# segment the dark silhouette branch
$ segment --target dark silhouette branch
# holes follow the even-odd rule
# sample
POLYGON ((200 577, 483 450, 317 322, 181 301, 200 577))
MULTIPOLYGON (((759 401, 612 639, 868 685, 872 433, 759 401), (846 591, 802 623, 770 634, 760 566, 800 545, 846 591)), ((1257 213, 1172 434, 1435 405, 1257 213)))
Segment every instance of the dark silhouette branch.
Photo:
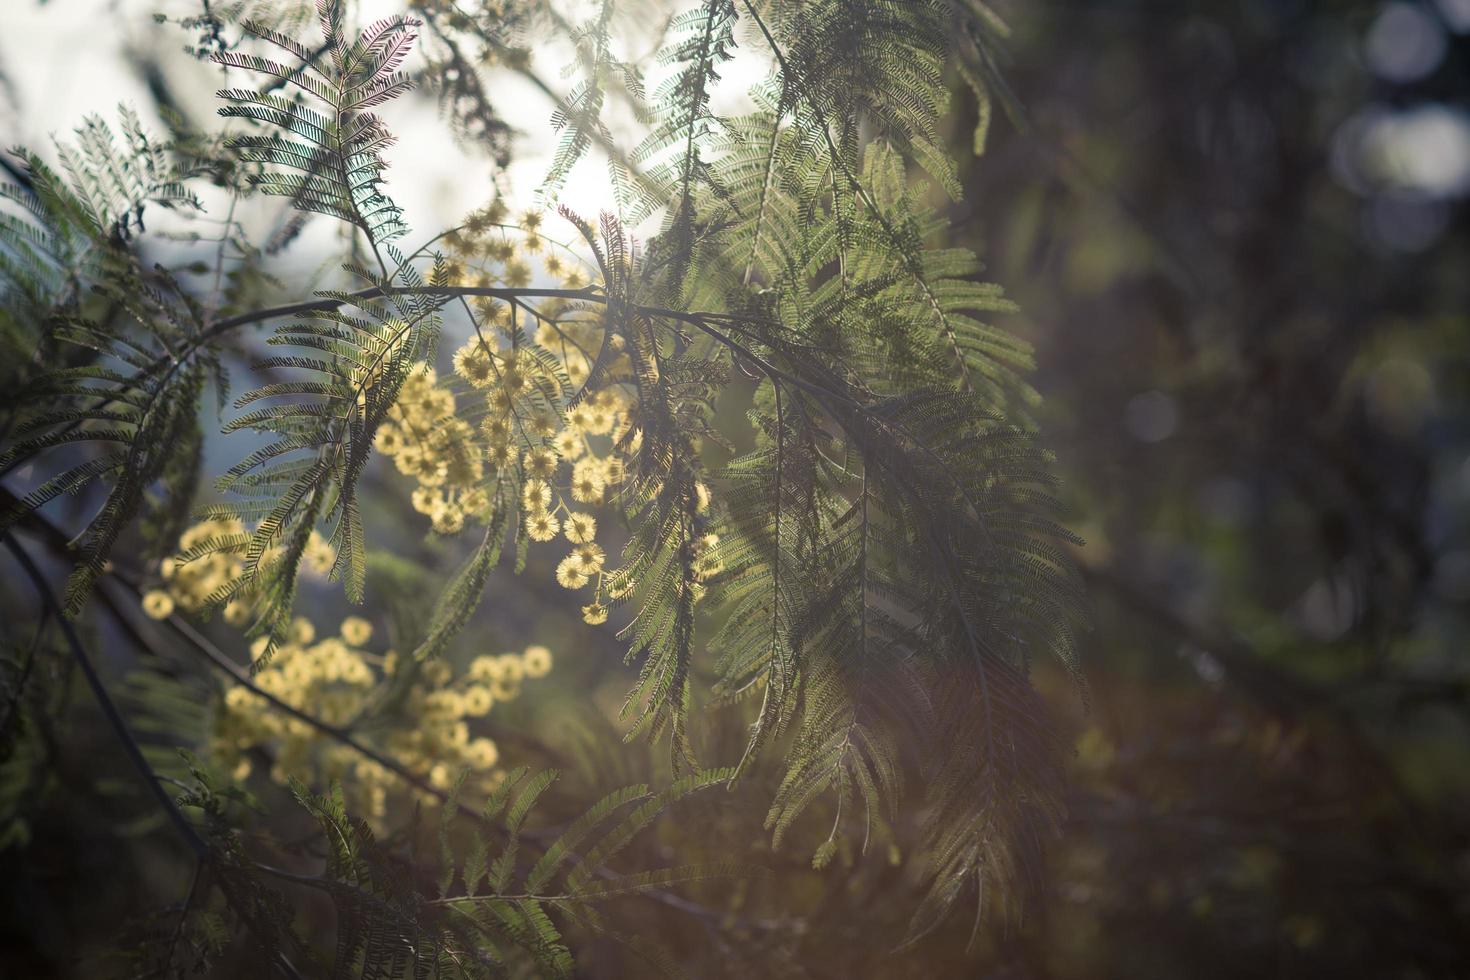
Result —
POLYGON ((164 789, 143 755, 142 750, 110 696, 76 633, 74 624, 67 618, 43 574, 25 550, 16 541, 13 535, 7 534, 4 542, 32 583, 44 605, 55 619, 92 693, 124 751, 173 826, 199 859, 206 859, 211 849, 164 789))

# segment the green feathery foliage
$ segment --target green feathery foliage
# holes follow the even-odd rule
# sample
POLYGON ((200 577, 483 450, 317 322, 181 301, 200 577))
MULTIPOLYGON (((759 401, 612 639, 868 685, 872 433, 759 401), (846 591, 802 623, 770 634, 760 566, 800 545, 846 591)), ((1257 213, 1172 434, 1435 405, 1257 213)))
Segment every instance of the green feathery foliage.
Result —
MULTIPOLYGON (((1055 522, 1048 462, 1029 424, 1028 348, 987 320, 1014 309, 965 249, 938 247, 947 223, 924 203, 929 180, 953 198, 960 190, 942 136, 950 64, 983 94, 980 144, 991 98, 1008 99, 996 70, 999 20, 975 0, 703 0, 672 19, 659 64, 668 75, 646 100, 637 70, 613 54, 614 0, 572 35, 583 73, 551 124, 563 133, 542 193, 553 197, 594 144, 608 151, 618 212, 593 226, 563 209, 595 261, 597 282, 571 289, 466 285, 430 242, 408 254, 393 246, 409 229, 384 186, 388 126, 370 110, 408 90, 407 63, 420 21, 395 15, 349 38, 340 2, 318 0, 321 40, 310 45, 249 19, 242 28, 275 57, 222 48, 212 59, 265 85, 221 90, 221 115, 252 127, 222 142, 256 192, 343 222, 352 234, 342 285, 288 305, 222 316, 164 267, 144 274, 126 251, 147 203, 194 203, 166 152, 125 116, 126 149, 89 122, 79 152, 64 156, 70 188, 29 156, 30 190, 4 189, 32 218, 0 216, 0 274, 16 283, 6 307, 47 310, 47 342, 82 345, 86 358, 36 375, 0 466, 10 470, 48 451, 77 453, 3 517, 2 531, 59 497, 103 485, 107 495, 77 543, 65 611, 78 615, 127 529, 146 521, 165 545, 177 539, 193 506, 202 449, 199 403, 207 387, 227 398, 220 348, 243 325, 282 318, 267 343, 290 350, 255 363, 268 380, 236 399, 224 430, 262 438, 213 485, 227 499, 195 513, 240 523, 191 546, 178 561, 241 555, 244 570, 208 597, 213 607, 248 597, 259 666, 288 635, 304 556, 322 534, 350 601, 366 599, 367 547, 360 487, 378 436, 420 364, 433 364, 444 319, 463 310, 492 372, 532 376, 506 403, 559 425, 609 383, 628 392, 627 425, 612 437, 628 472, 608 500, 629 527, 621 564, 599 580, 599 601, 628 608, 627 658, 639 671, 625 703, 629 736, 668 737, 675 783, 661 794, 641 786, 613 792, 532 856, 521 824, 554 775, 513 772, 485 805, 467 857, 457 859, 446 824, 441 894, 429 899, 391 848, 346 812, 341 795, 298 793, 331 844, 322 888, 339 909, 335 975, 493 974, 516 948, 544 975, 570 976, 575 967, 556 915, 594 933, 611 932, 594 903, 738 870, 732 866, 615 873, 608 864, 667 805, 698 788, 743 780, 763 762, 778 772, 765 823, 775 849, 802 838, 820 868, 849 840, 907 858, 922 884, 910 937, 934 928, 964 895, 1018 903, 1061 807, 1060 742, 1027 676, 1033 657, 1056 656, 1072 671, 1083 596, 1066 549, 1076 541, 1055 522), (750 722, 743 757, 730 769, 701 769, 690 726, 706 695, 750 722), (712 97, 742 35, 772 66, 741 117, 717 116, 712 97), (712 471, 705 447, 723 444, 715 401, 736 385, 752 391, 750 449, 712 471), (590 325, 600 337, 579 385, 522 323, 557 332, 590 325), (604 117, 613 81, 652 127, 633 149, 620 148, 604 117), (628 229, 658 215, 660 229, 642 246, 628 229), (711 693, 695 686, 701 664, 719 677, 711 693), (99 311, 78 301, 86 284, 105 302, 99 311), (807 831, 818 811, 832 819, 826 835, 807 831)), ((504 556, 526 564, 529 467, 519 450, 483 472, 483 536, 439 598, 410 659, 419 666, 445 654, 473 615, 504 556)), ((302 954, 265 909, 270 896, 237 853, 219 879, 235 913, 292 958, 302 954)), ((542 446, 515 413, 516 450, 542 446)), ((470 435, 477 465, 491 445, 470 435)))
POLYGON ((265 90, 230 88, 217 93, 228 104, 220 109, 221 116, 248 119, 281 132, 262 136, 238 136, 229 143, 242 160, 266 165, 267 169, 252 179, 256 187, 266 194, 288 197, 297 208, 332 216, 361 227, 376 246, 407 234, 399 208, 380 191, 384 167, 381 152, 394 141, 381 119, 367 111, 408 91, 412 83, 399 69, 413 46, 419 21, 401 16, 385 18, 368 27, 350 45, 344 40, 341 3, 319 0, 318 9, 327 67, 304 44, 248 19, 242 23, 246 31, 291 55, 292 64, 234 51, 217 52, 212 60, 224 66, 248 70, 277 80, 265 90), (315 101, 318 109, 268 90, 288 86, 315 101))
POLYGON ((296 798, 315 818, 329 846, 326 867, 321 877, 287 879, 329 893, 339 918, 331 977, 387 977, 442 974, 471 977, 501 976, 511 963, 529 962, 538 976, 574 976, 574 962, 556 920, 576 924, 626 945, 658 972, 672 973, 656 947, 613 931, 597 907, 606 901, 680 884, 752 874, 751 870, 729 862, 619 873, 609 865, 668 808, 690 794, 719 784, 729 772, 715 771, 677 781, 658 794, 645 785, 628 786, 609 793, 554 836, 527 830, 526 820, 558 774, 552 769, 533 774, 521 767, 511 772, 470 821, 464 817, 454 792, 444 808, 439 833, 442 873, 432 893, 422 889, 398 855, 379 841, 367 823, 348 814, 339 788, 319 797, 297 785, 296 798))
MULTIPOLYGON (((126 262, 125 244, 144 229, 145 212, 150 203, 165 208, 199 208, 199 201, 184 183, 194 172, 175 161, 171 145, 148 134, 133 110, 121 105, 118 110, 123 143, 101 117, 89 117, 75 132, 75 146, 57 142, 56 150, 66 178, 53 171, 38 155, 20 146, 12 151, 25 167, 26 184, 0 183, 0 200, 15 205, 17 213, 0 212, 0 280, 5 286, 0 314, 6 317, 6 329, 23 327, 26 317, 42 319, 56 308, 70 308, 82 300, 84 287, 104 274, 107 261, 126 262)), ((12 351, 28 359, 31 351, 12 351)))
POLYGON ((94 352, 95 359, 43 373, 28 384, 22 400, 47 406, 25 418, 14 430, 14 440, 0 457, 0 472, 7 472, 47 451, 87 445, 103 449, 57 473, 0 516, 0 530, 62 495, 77 495, 96 481, 107 485, 107 497, 81 537, 77 563, 67 588, 66 608, 73 615, 83 607, 119 536, 133 522, 153 512, 165 543, 176 539, 178 526, 190 505, 202 447, 198 405, 208 380, 223 390, 225 380, 199 304, 160 266, 148 280, 136 269, 127 267, 92 287, 107 303, 112 320, 125 319, 132 328, 122 332, 113 324, 58 310, 49 331, 49 342, 71 344, 94 352), (149 497, 155 483, 162 492, 149 497))
MULTIPOLYGON (((230 509, 252 523, 245 573, 213 598, 220 604, 248 589, 257 596, 255 632, 279 643, 291 618, 298 568, 317 524, 330 525, 337 558, 332 575, 343 578, 350 599, 362 601, 366 565, 364 534, 356 490, 357 479, 370 454, 373 439, 413 365, 434 355, 441 301, 427 297, 418 270, 388 243, 408 232, 399 209, 380 189, 384 167, 380 153, 393 139, 380 119, 366 111, 407 91, 411 82, 398 69, 412 48, 419 21, 399 16, 376 21, 350 43, 344 38, 340 3, 318 3, 327 68, 301 43, 247 20, 245 30, 290 54, 298 63, 290 65, 236 52, 218 53, 215 62, 276 78, 323 104, 320 112, 272 93, 245 89, 222 89, 220 115, 249 119, 281 132, 233 138, 228 145, 247 161, 268 166, 252 183, 265 194, 287 197, 298 209, 330 215, 363 230, 378 261, 378 273, 348 264, 346 270, 360 285, 358 292, 321 292, 324 302, 300 311, 269 342, 310 353, 266 358, 256 368, 303 371, 311 380, 279 382, 256 388, 236 401, 237 410, 296 395, 309 400, 255 408, 229 421, 224 430, 255 429, 275 439, 236 464, 217 481, 217 489, 248 498, 230 509)), ((220 547, 235 548, 240 542, 221 540, 220 547)))

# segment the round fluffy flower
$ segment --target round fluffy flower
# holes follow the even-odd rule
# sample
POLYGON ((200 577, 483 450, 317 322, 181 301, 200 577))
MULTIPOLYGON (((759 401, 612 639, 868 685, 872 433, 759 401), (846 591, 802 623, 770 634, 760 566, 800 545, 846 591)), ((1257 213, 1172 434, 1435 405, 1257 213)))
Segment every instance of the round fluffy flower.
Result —
POLYGON ((596 532, 596 520, 592 515, 575 511, 567 517, 564 528, 567 539, 574 544, 587 544, 594 540, 596 532))
POLYGON ((307 570, 320 575, 328 575, 336 560, 336 552, 330 543, 317 531, 313 529, 302 555, 302 561, 307 570))
POLYGON ((597 460, 585 459, 578 462, 574 467, 571 484, 571 494, 575 500, 585 503, 597 503, 601 502, 606 483, 597 460))
POLYGON ((552 654, 548 647, 540 645, 532 645, 525 650, 522 657, 522 663, 526 676, 532 678, 539 678, 545 676, 552 667, 552 654))
POLYGON ((587 423, 583 427, 589 434, 600 435, 608 434, 612 429, 615 422, 614 414, 606 409, 594 408, 589 415, 587 423))
POLYGON ((358 656, 350 654, 342 660, 341 671, 341 679, 346 683, 358 685, 370 685, 373 681, 373 676, 371 671, 364 660, 358 656))
POLYGON ((508 443, 513 433, 511 422, 507 417, 492 415, 486 418, 482 424, 482 429, 488 441, 496 445, 508 443))
POLYGON ((493 699, 489 689, 481 685, 472 685, 464 690, 462 699, 466 715, 477 717, 483 716, 489 712, 493 703, 493 699))
POLYGON ((235 599, 228 603, 224 609, 223 618, 228 625, 236 627, 243 627, 248 623, 252 609, 248 603, 240 599, 235 599))
POLYGON ((464 528, 465 520, 464 512, 458 506, 447 506, 432 515, 433 530, 441 534, 456 534, 464 528))
POLYGON ((469 676, 476 680, 494 680, 502 674, 499 658, 489 654, 476 657, 470 664, 468 670, 469 676))
POLYGON ((560 561, 556 570, 556 581, 563 587, 569 589, 577 589, 586 585, 589 579, 588 575, 581 570, 574 554, 560 561))
POLYGON ((456 719, 464 713, 465 705, 460 695, 455 692, 447 690, 436 690, 427 695, 425 699, 425 706, 430 714, 446 719, 456 719))
POLYGON ((582 606, 582 612, 585 623, 592 625, 598 625, 606 622, 608 615, 608 609, 599 602, 594 602, 593 604, 582 606))
POLYGON ((379 427, 374 439, 374 445, 377 450, 391 457, 401 451, 405 444, 404 432, 398 427, 390 423, 385 423, 379 427))
POLYGON ((603 568, 606 556, 604 550, 594 542, 587 542, 578 545, 568 557, 582 574, 590 576, 603 568))
POLYGON ((455 401, 452 392, 431 385, 410 387, 406 382, 398 400, 397 407, 403 421, 411 428, 421 429, 441 419, 451 416, 455 409, 455 401))
POLYGON ((468 514, 484 518, 490 509, 491 503, 488 492, 482 487, 476 487, 461 495, 460 504, 463 510, 468 514))
POLYGON ((592 421, 594 409, 588 402, 583 401, 570 409, 567 414, 567 423, 568 427, 579 432, 587 430, 592 421))
POLYGON ((447 482, 448 468, 442 460, 436 456, 432 457, 426 456, 421 464, 414 474, 422 486, 430 487, 441 487, 447 482))
POLYGON ((583 384, 590 377, 591 364, 587 357, 578 352, 571 352, 567 357, 565 363, 568 378, 574 386, 583 384))
POLYGON ((523 504, 525 509, 533 513, 548 510, 552 502, 552 488, 543 480, 528 480, 523 487, 523 504))
POLYGON ((412 475, 422 466, 424 458, 424 451, 418 444, 405 444, 394 459, 396 468, 405 475, 412 475))
POLYGON ((491 356, 482 340, 475 336, 455 353, 453 360, 455 370, 471 384, 477 387, 484 387, 494 382, 495 375, 494 366, 491 356))
POLYGON ((244 523, 237 519, 214 518, 201 521, 184 531, 179 540, 180 551, 186 551, 209 539, 245 533, 244 523))
POLYGON ((426 363, 421 362, 406 379, 402 387, 401 399, 420 396, 434 386, 437 382, 437 374, 434 368, 426 363))
POLYGON ((624 461, 620 458, 613 455, 603 460, 602 475, 608 485, 615 485, 621 483, 626 477, 626 467, 624 461))
POLYGON ((509 465, 514 460, 514 452, 508 443, 492 443, 487 450, 486 460, 492 467, 499 468, 509 465))
POLYGON ((498 326, 504 321, 507 311, 506 307, 493 297, 478 297, 474 303, 475 309, 479 314, 483 323, 487 326, 498 326))
POLYGON ((360 647, 371 638, 373 630, 371 623, 361 617, 349 616, 342 623, 340 629, 340 635, 347 644, 354 647, 360 647))
POLYGON ((547 511, 543 510, 529 514, 526 519, 526 533, 533 540, 542 542, 552 540, 558 532, 559 527, 557 519, 547 511))
POLYGON ((518 683, 524 676, 524 670, 521 656, 514 653, 508 653, 498 656, 500 675, 501 679, 518 683))
POLYGON ((303 645, 311 643, 316 635, 314 625, 304 617, 299 616, 294 618, 287 628, 287 642, 294 645, 303 645))
POLYGON ((474 768, 483 770, 491 768, 498 762, 499 756, 498 749, 494 742, 486 738, 476 738, 468 743, 464 749, 465 760, 474 768))
POLYGON ((500 661, 500 679, 519 684, 521 678, 526 676, 526 669, 520 661, 520 654, 502 654, 494 660, 500 661))
POLYGON ((558 463, 556 452, 548 447, 534 447, 526 451, 523 460, 525 471, 529 477, 541 480, 548 480, 555 474, 558 463))
POLYGON ((561 457, 570 461, 574 461, 583 455, 585 448, 585 442, 580 433, 573 429, 564 429, 554 437, 552 445, 561 457))
POLYGON ((506 221, 508 214, 508 207, 503 198, 497 196, 480 210, 489 225, 500 225, 506 221))
POLYGON ((225 694, 225 706, 232 711, 242 712, 261 707, 265 702, 257 694, 243 687, 233 687, 225 694))
POLYGON ((498 386, 489 390, 486 397, 487 408, 492 412, 504 416, 509 416, 514 412, 516 405, 516 399, 502 387, 498 386))
POLYGON ((155 589, 145 594, 142 599, 142 607, 145 614, 154 619, 159 620, 165 619, 173 613, 175 606, 174 600, 167 591, 155 589))
POLYGON ((443 495, 431 488, 421 486, 414 489, 410 498, 412 506, 419 514, 431 514, 444 505, 443 495))

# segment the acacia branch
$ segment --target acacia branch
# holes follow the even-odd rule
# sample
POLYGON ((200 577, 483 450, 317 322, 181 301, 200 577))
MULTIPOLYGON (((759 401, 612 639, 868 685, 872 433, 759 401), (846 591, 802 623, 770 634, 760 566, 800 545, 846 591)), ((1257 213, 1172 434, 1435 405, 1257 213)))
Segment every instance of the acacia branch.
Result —
POLYGON ((199 859, 206 859, 209 854, 209 846, 164 789, 144 756, 140 747, 110 696, 76 633, 74 625, 66 616, 44 576, 29 555, 10 534, 5 534, 5 543, 32 583, 45 607, 57 621, 65 639, 93 694, 129 759, 172 824, 199 859))
MULTIPOLYGON (((369 747, 348 732, 295 707, 255 685, 244 670, 176 613, 165 620, 188 645, 212 666, 275 707, 377 763, 446 806, 452 795, 429 784, 399 763, 369 747)), ((727 913, 710 908, 666 890, 657 888, 639 892, 645 897, 713 923, 727 921, 727 913)), ((35 512, 27 516, 47 545, 65 558, 73 552, 66 534, 35 512)), ((155 793, 193 838, 209 850, 160 786, 138 750, 136 762, 147 774, 155 793)), ((486 818, 482 812, 456 799, 451 800, 459 813, 484 829, 505 835, 506 829, 486 818)), ((143 649, 149 646, 105 591, 97 589, 108 609, 143 649)), ((549 846, 554 836, 550 830, 522 830, 520 839, 543 849, 549 846)), ((47 607, 72 639, 72 623, 61 615, 50 592, 42 592, 47 607)), ((123 720, 100 685, 93 690, 118 726, 123 720)), ((106 573, 136 592, 139 585, 114 567, 106 573)), ((29 570, 35 568, 7 533, 5 542, 29 570)), ((14 495, 0 486, 0 504, 15 503, 14 495)), ((742 924, 773 929, 779 924, 741 919, 742 924)), ((609 869, 599 869, 599 878, 614 879, 617 874, 609 869)), ((121 731, 127 745, 138 748, 124 726, 121 731)), ((91 667, 79 651, 79 660, 85 669, 91 667)), ((45 581, 32 576, 39 590, 45 581)), ((303 884, 315 881, 298 876, 303 884)), ((89 682, 96 674, 89 673, 89 682)))

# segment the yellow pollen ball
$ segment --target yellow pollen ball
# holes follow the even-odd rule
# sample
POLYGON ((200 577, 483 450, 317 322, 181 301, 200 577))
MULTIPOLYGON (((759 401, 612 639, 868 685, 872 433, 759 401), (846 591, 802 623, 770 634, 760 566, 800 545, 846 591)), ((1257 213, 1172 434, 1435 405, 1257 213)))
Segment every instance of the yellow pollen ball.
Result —
POLYGON ((534 645, 525 650, 522 657, 522 663, 526 676, 532 678, 539 678, 544 676, 550 671, 552 664, 552 653, 546 646, 534 645))
POLYGON ((372 635, 373 627, 368 621, 359 617, 352 616, 345 619, 341 624, 340 633, 343 640, 351 646, 359 647, 368 642, 372 635))
POLYGON ((173 598, 166 592, 162 590, 151 590, 142 597, 142 608, 146 615, 156 620, 165 619, 173 613, 175 606, 173 598))

